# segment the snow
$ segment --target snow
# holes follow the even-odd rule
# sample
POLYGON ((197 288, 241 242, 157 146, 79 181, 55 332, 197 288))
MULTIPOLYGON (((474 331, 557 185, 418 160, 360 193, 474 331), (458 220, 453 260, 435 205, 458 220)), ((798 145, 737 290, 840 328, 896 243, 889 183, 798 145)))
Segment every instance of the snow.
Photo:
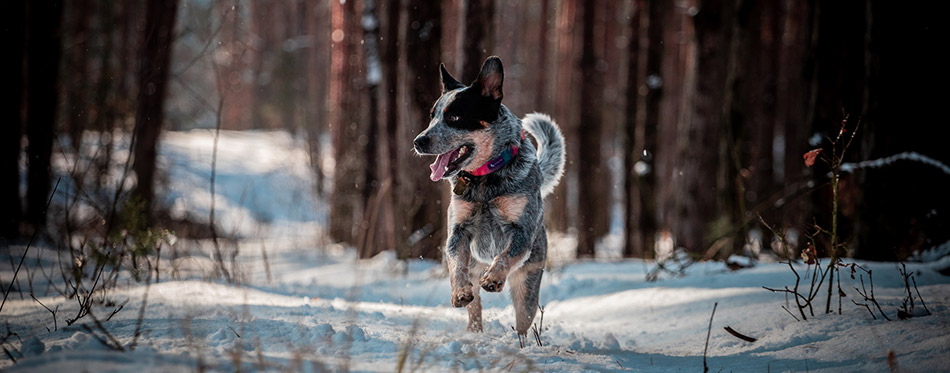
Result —
MULTIPOLYGON (((513 330, 514 314, 507 294, 483 294, 485 332, 466 333, 467 311, 450 307, 448 276, 440 263, 422 260, 398 261, 389 251, 367 260, 358 260, 353 249, 325 242, 322 231, 323 216, 309 180, 305 145, 282 132, 222 133, 219 151, 216 212, 223 232, 237 232, 241 237, 233 271, 242 282, 234 285, 208 276, 213 265, 208 242, 180 238, 172 248, 163 249, 160 281, 149 286, 124 278, 103 296, 125 307, 102 325, 124 346, 132 344, 143 300, 148 293, 141 334, 133 351, 112 351, 97 339, 103 336, 89 316, 68 327, 65 320, 77 312, 77 302, 54 291, 63 281, 53 276, 49 287, 39 267, 56 274, 60 264, 56 251, 42 244, 32 246, 25 268, 18 276, 23 292, 14 289, 0 315, 0 335, 9 335, 2 344, 16 359, 0 358, 0 369, 7 371, 228 371, 319 370, 392 371, 396 370, 695 371, 702 369, 704 345, 713 304, 718 303, 706 358, 712 371, 888 371, 891 350, 898 368, 913 371, 939 371, 950 366, 950 278, 936 272, 950 265, 950 257, 907 263, 932 314, 896 321, 873 320, 864 308, 850 304, 860 283, 842 275, 842 288, 851 297, 842 299, 842 315, 817 313, 807 321, 797 321, 780 308, 788 303, 784 296, 761 288, 790 286, 795 281, 786 264, 755 262, 753 267, 731 272, 723 262, 699 262, 686 267, 682 276, 661 272, 658 282, 644 280, 656 265, 650 261, 606 259, 581 262, 555 261, 546 271, 541 290, 543 346, 538 346, 531 335, 522 349, 513 330), (759 340, 751 344, 722 330, 726 326, 759 340), (51 313, 29 297, 28 278, 38 301, 57 312, 55 325, 51 313)), ((164 133, 161 155, 170 180, 164 195, 180 213, 206 218, 211 132, 164 133)), ((904 296, 904 285, 895 263, 858 262, 874 272, 874 292, 884 311, 894 318, 904 296)), ((573 248, 572 237, 552 234, 552 258, 565 258, 573 248)), ((0 254, 1 263, 16 262, 26 247, 16 246, 0 254)), ((0 271, 3 286, 10 285, 14 268, 5 265, 0 271)), ((95 316, 104 321, 114 307, 95 306, 95 316)))
POLYGON ((914 152, 904 152, 882 158, 854 163, 844 163, 840 165, 843 172, 853 172, 857 169, 870 168, 880 168, 892 164, 897 161, 902 160, 918 162, 932 166, 943 172, 945 174, 950 175, 950 166, 947 165, 933 158, 914 152))

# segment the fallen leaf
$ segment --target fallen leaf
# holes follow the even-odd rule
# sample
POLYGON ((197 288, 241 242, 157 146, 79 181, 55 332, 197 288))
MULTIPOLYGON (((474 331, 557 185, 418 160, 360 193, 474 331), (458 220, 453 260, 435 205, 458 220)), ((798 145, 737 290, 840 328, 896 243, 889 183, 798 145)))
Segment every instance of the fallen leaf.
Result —
POLYGON ((813 166, 818 155, 822 150, 823 149, 819 148, 810 151, 804 154, 803 159, 804 157, 804 162, 807 167, 809 167, 813 166))

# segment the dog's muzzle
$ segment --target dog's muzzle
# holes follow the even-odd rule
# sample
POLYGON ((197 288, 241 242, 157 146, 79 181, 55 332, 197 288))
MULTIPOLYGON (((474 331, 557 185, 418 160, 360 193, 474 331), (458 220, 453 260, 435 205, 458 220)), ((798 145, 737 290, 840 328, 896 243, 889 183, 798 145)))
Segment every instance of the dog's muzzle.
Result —
POLYGON ((431 143, 431 139, 425 136, 421 135, 417 137, 413 141, 415 152, 422 154, 429 154, 428 149, 431 143))

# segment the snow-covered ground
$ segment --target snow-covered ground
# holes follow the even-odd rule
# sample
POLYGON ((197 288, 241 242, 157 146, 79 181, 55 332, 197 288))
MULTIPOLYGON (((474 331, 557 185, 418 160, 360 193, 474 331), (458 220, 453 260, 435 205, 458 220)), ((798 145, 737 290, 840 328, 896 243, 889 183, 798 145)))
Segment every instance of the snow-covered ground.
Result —
MULTIPOLYGON (((241 285, 207 279, 213 265, 210 242, 181 239, 163 253, 160 282, 150 285, 125 280, 104 297, 125 307, 102 325, 122 347, 132 344, 143 300, 147 296, 141 334, 133 351, 112 351, 97 339, 106 337, 89 316, 65 327, 79 306, 51 290, 39 267, 53 273, 60 266, 57 252, 41 245, 32 248, 19 278, 23 291, 14 290, 0 314, 0 335, 6 335, 0 370, 23 371, 342 370, 368 371, 531 370, 556 371, 700 371, 712 306, 717 303, 706 360, 712 371, 889 371, 892 365, 909 372, 950 370, 950 278, 936 271, 950 267, 950 256, 907 264, 932 315, 896 321, 873 320, 866 310, 850 303, 861 284, 844 275, 843 315, 819 313, 807 321, 797 321, 782 309, 786 297, 761 288, 790 286, 795 279, 785 264, 767 263, 732 272, 721 262, 695 263, 681 278, 663 274, 657 282, 646 282, 646 273, 655 267, 651 262, 606 260, 550 265, 542 284, 541 303, 544 308, 540 347, 532 340, 522 349, 511 326, 515 322, 507 292, 484 295, 485 332, 478 334, 465 332, 467 311, 449 307, 449 283, 440 263, 418 260, 400 262, 387 252, 368 260, 358 260, 353 250, 324 242, 320 227, 324 214, 312 195, 303 145, 282 133, 223 133, 220 146, 216 206, 223 230, 241 237, 231 270, 241 285), (722 329, 727 326, 759 340, 751 343, 738 339, 722 329), (31 277, 38 302, 30 298, 26 279, 31 277), (57 312, 55 319, 39 302, 57 312)), ((170 181, 165 194, 178 213, 207 216, 211 137, 207 131, 166 134, 161 152, 170 181)), ((874 293, 886 313, 894 320, 906 290, 895 263, 860 263, 874 272, 874 293)), ((15 247, 0 256, 0 263, 16 262, 26 247, 15 247)), ((14 276, 11 264, 0 268, 4 288, 14 276)), ((93 314, 104 320, 114 308, 96 307, 93 314)), ((551 246, 556 250, 570 250, 569 238, 551 246)))

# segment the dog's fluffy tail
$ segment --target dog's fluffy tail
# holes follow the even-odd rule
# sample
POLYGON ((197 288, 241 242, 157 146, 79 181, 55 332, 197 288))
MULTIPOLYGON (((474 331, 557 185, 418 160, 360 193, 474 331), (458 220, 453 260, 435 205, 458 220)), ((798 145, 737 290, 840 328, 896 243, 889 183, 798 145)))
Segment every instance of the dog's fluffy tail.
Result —
POLYGON ((536 139, 538 146, 538 157, 543 180, 541 188, 542 198, 550 194, 558 184, 560 179, 563 174, 566 154, 565 151, 564 138, 556 123, 547 115, 538 113, 532 113, 525 116, 522 122, 525 129, 536 139))

